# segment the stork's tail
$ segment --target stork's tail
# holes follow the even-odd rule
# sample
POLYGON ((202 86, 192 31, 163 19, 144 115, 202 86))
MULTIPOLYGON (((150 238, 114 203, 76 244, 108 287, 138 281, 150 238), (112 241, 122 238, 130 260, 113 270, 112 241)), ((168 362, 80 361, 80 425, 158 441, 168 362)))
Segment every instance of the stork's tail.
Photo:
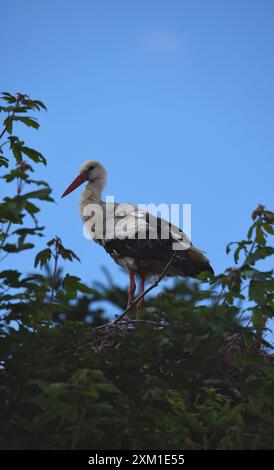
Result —
POLYGON ((178 252, 178 256, 176 256, 175 260, 175 264, 176 268, 180 270, 180 275, 185 276, 190 276, 194 277, 198 276, 201 272, 208 272, 214 275, 214 271, 210 264, 208 259, 201 250, 200 250, 192 246, 189 249, 178 252))

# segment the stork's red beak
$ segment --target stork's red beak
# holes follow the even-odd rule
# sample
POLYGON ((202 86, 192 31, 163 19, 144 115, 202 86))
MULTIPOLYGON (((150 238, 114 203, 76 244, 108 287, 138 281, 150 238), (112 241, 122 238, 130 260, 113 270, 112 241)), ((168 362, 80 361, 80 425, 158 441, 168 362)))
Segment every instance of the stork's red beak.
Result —
POLYGON ((73 191, 82 184, 88 179, 88 173, 80 173, 75 179, 69 186, 62 195, 61 197, 63 198, 64 197, 73 191))

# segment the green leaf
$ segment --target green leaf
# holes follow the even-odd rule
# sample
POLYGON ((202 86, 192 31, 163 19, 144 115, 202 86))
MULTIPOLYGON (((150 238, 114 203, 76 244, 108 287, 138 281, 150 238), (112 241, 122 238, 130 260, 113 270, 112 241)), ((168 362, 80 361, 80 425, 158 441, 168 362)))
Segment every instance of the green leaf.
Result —
POLYGON ((15 97, 9 93, 7 92, 2 92, 1 94, 1 98, 11 104, 16 102, 17 101, 16 97, 15 97))
POLYGON ((10 143, 10 147, 14 156, 14 157, 17 162, 21 162, 22 160, 22 148, 24 143, 20 141, 17 137, 13 136, 11 136, 10 138, 9 136, 10 143))
POLYGON ((238 356, 233 359, 233 364, 236 366, 241 368, 247 366, 264 366, 265 364, 265 360, 263 357, 256 355, 251 355, 243 354, 239 356, 238 356))
POLYGON ((258 243, 259 244, 264 246, 266 242, 266 238, 264 233, 261 227, 257 225, 256 228, 256 240, 258 243))
POLYGON ((24 208, 25 204, 25 200, 17 196, 13 197, 15 198, 10 198, 6 197, 3 201, 5 202, 0 204, 0 220, 5 223, 5 222, 22 223, 23 214, 22 212, 24 208))
POLYGON ((256 225, 256 223, 254 223, 250 228, 248 231, 247 236, 249 240, 252 238, 252 235, 256 225))
POLYGON ((2 247, 3 251, 10 253, 16 253, 29 249, 31 249, 35 246, 31 243, 21 243, 17 245, 18 244, 12 243, 7 243, 2 247))
POLYGON ((38 253, 35 258, 34 265, 36 267, 39 265, 41 269, 44 266, 51 260, 52 254, 51 250, 48 248, 46 248, 38 253))
POLYGON ((37 219, 35 215, 36 214, 41 211, 40 210, 39 207, 36 206, 36 205, 29 201, 28 200, 25 204, 25 207, 24 207, 26 211, 31 217, 34 222, 37 223, 37 219))
POLYGON ((265 225, 263 227, 266 232, 272 235, 274 235, 274 229, 271 225, 267 224, 263 224, 265 225))
POLYGON ((272 294, 274 291, 274 279, 272 278, 267 280, 262 281, 258 281, 252 280, 249 285, 249 300, 253 300, 259 304, 265 304, 266 300, 266 295, 268 294, 272 294))
POLYGON ((49 188, 45 188, 35 191, 29 192, 20 197, 26 200, 31 199, 36 199, 43 200, 51 202, 53 202, 53 199, 49 196, 51 192, 51 189, 49 188))
POLYGON ((236 264, 238 263, 239 259, 239 255, 241 250, 241 246, 238 246, 235 251, 234 254, 234 260, 236 264))
POLYGON ((13 126, 13 120, 12 116, 8 116, 4 121, 4 126, 5 126, 8 133, 11 134, 12 134, 13 126))
POLYGON ((38 107, 42 108, 47 111, 47 107, 46 106, 43 102, 39 100, 35 100, 34 102, 37 106, 38 104, 38 107))
POLYGON ((21 152, 28 156, 30 159, 37 163, 42 163, 46 166, 47 162, 44 156, 39 152, 35 150, 25 146, 22 146, 21 148, 21 152))
POLYGON ((19 279, 21 275, 21 273, 16 270, 15 270, 9 269, 11 270, 5 270, 0 273, 0 279, 1 277, 4 281, 4 284, 14 288, 16 287, 20 287, 20 283, 19 279))
POLYGON ((80 278, 75 276, 72 276, 67 274, 64 279, 63 283, 63 287, 68 291, 72 293, 74 293, 77 291, 79 291, 83 293, 93 293, 93 290, 82 283, 80 282, 80 278))
POLYGON ((14 116, 13 120, 22 122, 23 123, 29 127, 31 127, 37 129, 40 127, 39 123, 34 118, 19 116, 14 116))
POLYGON ((0 167, 3 166, 7 168, 8 168, 9 164, 9 162, 8 158, 4 157, 5 156, 0 156, 0 167))
POLYGON ((266 258, 273 255, 274 253, 274 248, 269 246, 264 246, 266 247, 259 247, 250 255, 248 257, 246 261, 246 264, 253 264, 258 261, 266 258))
POLYGON ((58 251, 62 258, 66 260, 73 261, 74 259, 80 262, 80 259, 72 250, 64 248, 63 245, 60 244, 58 247, 58 251))

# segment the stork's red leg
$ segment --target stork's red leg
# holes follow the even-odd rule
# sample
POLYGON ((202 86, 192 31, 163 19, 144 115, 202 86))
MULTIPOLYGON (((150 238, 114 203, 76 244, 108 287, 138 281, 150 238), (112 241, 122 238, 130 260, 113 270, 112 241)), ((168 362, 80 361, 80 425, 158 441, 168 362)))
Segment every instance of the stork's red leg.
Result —
MULTIPOLYGON (((141 296, 144 292, 145 283, 145 279, 146 278, 142 277, 140 279, 140 294, 141 296)), ((144 307, 144 297, 143 297, 138 301, 137 306, 138 309, 143 309, 144 307)))
POLYGON ((134 271, 130 270, 129 271, 129 276, 130 280, 128 294, 128 307, 131 306, 132 303, 134 299, 134 295, 136 287, 135 280, 135 275, 134 271))

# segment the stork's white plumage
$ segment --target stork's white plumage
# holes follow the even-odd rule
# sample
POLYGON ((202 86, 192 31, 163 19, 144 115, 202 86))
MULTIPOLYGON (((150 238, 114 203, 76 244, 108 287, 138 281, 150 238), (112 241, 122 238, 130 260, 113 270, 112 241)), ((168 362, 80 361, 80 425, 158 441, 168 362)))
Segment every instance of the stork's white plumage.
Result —
MULTIPOLYGON (((87 226, 94 241, 99 242, 118 264, 128 271, 130 279, 128 302, 129 307, 133 301, 135 290, 135 274, 140 280, 140 294, 144 293, 144 282, 152 276, 161 274, 170 260, 174 256, 173 261, 164 275, 171 276, 195 276, 204 271, 213 272, 208 260, 203 252, 192 245, 182 230, 165 220, 157 217, 131 204, 115 204, 102 201, 102 193, 107 180, 107 173, 100 161, 88 160, 81 165, 80 173, 62 195, 63 198, 83 183, 87 183, 80 197, 80 213, 83 221, 87 226), (174 255, 174 246, 178 246, 175 257, 174 255)), ((137 307, 143 308, 143 297, 137 307)))

